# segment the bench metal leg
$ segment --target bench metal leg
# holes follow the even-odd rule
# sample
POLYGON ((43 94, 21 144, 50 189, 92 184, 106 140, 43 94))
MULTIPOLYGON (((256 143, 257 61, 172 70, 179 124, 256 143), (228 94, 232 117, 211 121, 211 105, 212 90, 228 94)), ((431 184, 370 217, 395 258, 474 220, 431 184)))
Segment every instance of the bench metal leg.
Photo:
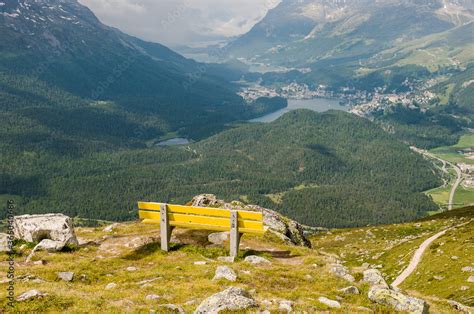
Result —
POLYGON ((230 222, 231 226, 230 231, 230 256, 234 258, 238 256, 239 250, 240 241, 242 234, 243 233, 239 233, 238 218, 238 212, 236 211, 231 211, 230 222))
POLYGON ((161 243, 161 247, 162 251, 168 252, 169 250, 169 246, 172 230, 175 228, 169 225, 168 209, 166 204, 162 204, 160 207, 160 223, 161 243))

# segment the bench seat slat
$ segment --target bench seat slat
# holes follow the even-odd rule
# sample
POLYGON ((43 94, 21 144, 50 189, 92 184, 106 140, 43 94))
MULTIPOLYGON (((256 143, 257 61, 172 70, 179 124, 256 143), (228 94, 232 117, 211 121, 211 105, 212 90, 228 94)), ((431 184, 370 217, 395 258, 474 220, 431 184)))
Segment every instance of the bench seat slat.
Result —
MULTIPOLYGON (((211 231, 229 231, 229 227, 224 227, 213 225, 198 224, 194 224, 178 222, 170 222, 171 226, 187 228, 188 229, 210 230, 211 231)), ((265 233, 265 229, 260 230, 254 229, 240 228, 239 231, 243 233, 252 234, 262 235, 265 233)), ((144 218, 143 223, 148 224, 160 224, 160 220, 150 219, 145 219, 144 218)))
MULTIPOLYGON (((230 230, 230 219, 192 215, 184 214, 169 213, 170 226, 171 225, 179 224, 179 226, 193 225, 208 226, 215 226, 226 231, 230 230)), ((240 220, 240 218, 238 222, 239 226, 239 230, 249 230, 264 231, 263 221, 240 220)), ((148 219, 160 221, 160 213, 155 211, 140 210, 139 215, 141 219, 148 219)))
MULTIPOLYGON (((230 218, 230 211, 225 209, 220 209, 204 207, 198 207, 167 204, 169 212, 171 213, 188 214, 192 214, 204 216, 219 217, 226 218, 230 218)), ((263 220, 263 215, 261 212, 243 211, 238 211, 239 219, 261 221, 263 220)), ((139 209, 148 210, 159 211, 162 203, 139 202, 138 205, 139 209)))

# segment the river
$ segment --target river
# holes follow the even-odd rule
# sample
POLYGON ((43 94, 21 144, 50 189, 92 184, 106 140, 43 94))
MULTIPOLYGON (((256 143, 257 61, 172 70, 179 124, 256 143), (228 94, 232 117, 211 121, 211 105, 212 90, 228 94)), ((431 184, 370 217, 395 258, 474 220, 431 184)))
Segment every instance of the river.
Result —
POLYGON ((266 123, 273 122, 281 116, 288 112, 299 109, 309 109, 318 112, 325 112, 331 110, 349 111, 351 107, 347 106, 340 105, 340 100, 336 99, 320 98, 315 98, 313 99, 302 99, 304 100, 289 99, 287 107, 255 119, 249 120, 249 122, 262 122, 266 123))

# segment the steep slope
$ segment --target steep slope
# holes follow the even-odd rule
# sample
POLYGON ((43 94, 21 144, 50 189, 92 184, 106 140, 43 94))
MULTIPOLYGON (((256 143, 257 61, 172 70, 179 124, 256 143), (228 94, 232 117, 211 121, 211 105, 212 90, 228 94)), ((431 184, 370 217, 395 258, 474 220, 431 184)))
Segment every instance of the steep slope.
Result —
POLYGON ((430 163, 369 121, 346 113, 334 112, 319 114, 306 110, 291 112, 271 124, 249 124, 234 128, 192 145, 181 147, 158 147, 102 153, 96 153, 73 159, 41 149, 36 157, 19 154, 14 146, 6 146, 2 162, 8 189, 0 192, 16 196, 23 205, 17 210, 23 212, 45 212, 58 205, 72 216, 113 220, 127 220, 134 217, 135 201, 140 199, 183 203, 197 193, 212 193, 227 199, 239 199, 271 208, 276 208, 286 215, 315 226, 355 226, 403 221, 423 216, 427 211, 437 210, 437 206, 421 192, 442 185, 430 163), (13 165, 22 165, 19 169, 13 165))
MULTIPOLYGON (((179 129, 195 137, 202 136, 205 131, 198 125, 205 124, 210 132, 227 122, 252 114, 251 110, 234 91, 235 87, 220 78, 215 76, 204 66, 186 59, 161 45, 142 41, 102 24, 91 11, 74 0, 20 0, 9 1, 0 7, 0 70, 3 75, 10 76, 2 85, 15 97, 23 97, 13 86, 8 86, 8 81, 17 80, 21 77, 41 81, 46 87, 57 88, 81 98, 93 101, 101 100, 112 101, 125 111, 146 115, 157 115, 161 121, 160 128, 166 131, 179 129)), ((27 91, 32 94, 38 91, 27 91)))

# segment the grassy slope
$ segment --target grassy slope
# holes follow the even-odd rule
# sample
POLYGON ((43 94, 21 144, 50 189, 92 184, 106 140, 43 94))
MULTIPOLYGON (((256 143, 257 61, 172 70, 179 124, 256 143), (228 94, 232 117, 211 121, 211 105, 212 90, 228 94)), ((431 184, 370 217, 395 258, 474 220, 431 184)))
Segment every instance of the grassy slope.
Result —
POLYGON ((449 312, 446 306, 446 299, 452 299, 467 305, 473 306, 472 292, 474 288, 474 284, 466 282, 470 273, 460 271, 462 267, 474 265, 474 257, 471 253, 474 247, 474 206, 455 210, 426 218, 420 221, 404 224, 352 229, 336 230, 329 234, 315 236, 312 241, 314 246, 323 248, 330 253, 337 254, 346 261, 348 265, 356 269, 366 263, 379 266, 387 281, 392 282, 403 269, 408 265, 414 252, 422 242, 432 235, 446 228, 471 221, 467 225, 449 232, 432 244, 425 254, 417 270, 399 287, 416 295, 424 298, 430 303, 432 312, 449 312), (433 276, 444 276, 443 280, 436 280, 433 276), (470 290, 462 291, 461 286, 467 286, 470 290), (451 259, 455 255, 459 259, 451 259), (443 252, 437 252, 438 247, 443 252))
MULTIPOLYGON (((474 257, 469 254, 473 245, 473 207, 431 217, 427 220, 406 224, 331 231, 311 238, 315 249, 289 247, 268 236, 262 237, 244 236, 242 247, 248 247, 236 263, 229 265, 239 274, 236 284, 212 281, 215 268, 223 263, 216 262, 216 257, 226 255, 224 247, 208 247, 207 232, 177 230, 176 237, 183 243, 168 254, 160 253, 158 244, 145 245, 132 250, 124 247, 138 237, 156 237, 159 233, 156 226, 133 223, 122 224, 111 234, 104 233, 101 228, 77 228, 77 235, 84 240, 103 241, 101 246, 91 246, 64 253, 38 253, 34 259, 47 261, 46 265, 23 265, 23 261, 31 247, 20 250, 16 258, 16 276, 31 275, 42 278, 46 282, 38 283, 19 281, 15 286, 18 294, 30 289, 37 289, 50 295, 43 300, 17 304, 16 311, 81 312, 142 312, 151 309, 159 309, 159 305, 171 303, 182 305, 186 312, 191 312, 206 297, 231 285, 238 286, 250 291, 257 301, 287 299, 295 302, 294 310, 314 312, 328 309, 316 300, 321 296, 332 298, 342 297, 343 308, 339 311, 331 310, 331 313, 367 313, 361 306, 380 313, 389 313, 390 309, 373 305, 367 298, 367 285, 360 283, 355 284, 362 290, 361 295, 345 296, 336 290, 349 284, 329 274, 329 264, 337 257, 347 262, 357 280, 362 277, 360 266, 365 262, 375 265, 381 265, 384 276, 390 281, 406 266, 415 248, 430 235, 444 228, 471 220, 470 224, 439 239, 425 255, 418 269, 421 275, 410 278, 401 286, 412 294, 425 298, 429 302, 433 313, 455 313, 447 306, 446 297, 473 306, 472 294, 473 284, 465 282, 469 274, 461 271, 461 267, 474 265, 474 257), (273 263, 269 266, 250 266, 242 261, 243 256, 254 253, 268 257, 273 263), (62 271, 74 271, 77 278, 71 283, 56 280, 56 273, 62 271), (264 251, 271 249, 291 252, 290 258, 272 258, 264 251), (156 294, 163 298, 154 301, 146 300, 145 295, 156 294), (139 282, 150 278, 160 278, 144 287, 139 282), (112 290, 104 290, 105 285, 112 282, 119 286, 112 290), (437 281, 432 279, 434 275, 443 275, 446 279, 437 281), (207 261, 206 265, 194 265, 194 261, 207 261), (129 266, 138 267, 137 271, 125 271, 129 266), (458 289, 463 285, 471 288, 466 291, 458 289), (436 250, 438 245, 444 252, 440 254, 436 250), (452 260, 453 255, 459 256, 459 260, 452 260), (86 280, 80 280, 82 274, 87 276, 86 280)), ((1 284, 0 296, 4 296, 6 285, 1 284)), ((276 312, 279 304, 275 302, 269 309, 276 312)), ((1 254, 0 263, 5 265, 6 255, 1 254)), ((1 267, 0 278, 5 277, 5 268, 1 267)), ((0 307, 6 304, 1 298, 0 307)))
MULTIPOLYGON (((27 266, 21 263, 30 249, 25 249, 16 258, 18 263, 16 267, 17 276, 30 274, 45 279, 45 283, 18 282, 15 286, 18 294, 30 289, 37 289, 50 295, 44 300, 17 304, 16 311, 83 312, 95 313, 99 312, 118 313, 126 310, 132 312, 147 312, 151 309, 157 309, 160 304, 172 303, 182 305, 187 313, 193 311, 201 301, 212 294, 220 291, 231 285, 246 288, 259 301, 266 299, 287 299, 295 302, 294 308, 298 311, 305 310, 311 312, 327 310, 326 306, 317 301, 318 297, 325 296, 334 299, 338 296, 342 297, 343 308, 340 312, 367 312, 356 308, 363 306, 379 311, 383 309, 374 305, 364 296, 344 296, 336 290, 345 287, 347 283, 329 274, 328 259, 314 250, 286 246, 267 238, 243 236, 243 246, 258 250, 269 248, 291 251, 292 257, 285 259, 270 258, 274 264, 270 266, 250 266, 239 259, 236 263, 229 265, 238 273, 238 280, 234 285, 224 281, 212 281, 216 267, 222 263, 216 262, 215 257, 226 255, 225 248, 206 248, 207 232, 177 230, 179 238, 187 244, 167 254, 159 252, 159 244, 146 245, 135 250, 121 248, 116 254, 102 250, 102 247, 89 247, 66 253, 39 253, 33 260, 43 259, 48 263, 44 266, 27 266), (71 284, 56 280, 56 271, 74 271, 77 277, 71 284), (156 277, 161 278, 147 286, 143 287, 137 282, 156 277), (152 293, 163 297, 159 300, 151 301, 144 298, 152 293), (111 282, 118 283, 118 288, 106 291, 104 287, 111 282), (197 261, 208 261, 208 265, 193 265, 197 261), (137 267, 138 271, 130 272, 125 269, 131 266, 137 267), (89 278, 84 281, 79 280, 83 273, 89 278)), ((140 235, 158 236, 157 227, 135 223, 122 224, 106 243, 125 242, 140 235)), ((102 228, 79 228, 77 233, 80 237, 91 240, 99 240, 111 236, 101 231, 102 228)), ((6 285, 0 284, 0 308, 5 305, 4 296, 6 285)), ((1 267, 0 278, 5 278, 5 268, 1 267)), ((273 311, 277 311, 278 303, 269 307, 273 311)), ((0 258, 4 265, 6 257, 3 253, 0 258)), ((253 252, 244 250, 242 256, 253 252)), ((361 286, 365 293, 367 287, 361 286)))

